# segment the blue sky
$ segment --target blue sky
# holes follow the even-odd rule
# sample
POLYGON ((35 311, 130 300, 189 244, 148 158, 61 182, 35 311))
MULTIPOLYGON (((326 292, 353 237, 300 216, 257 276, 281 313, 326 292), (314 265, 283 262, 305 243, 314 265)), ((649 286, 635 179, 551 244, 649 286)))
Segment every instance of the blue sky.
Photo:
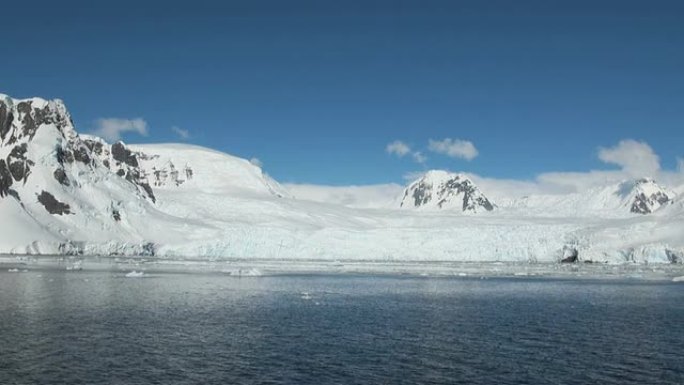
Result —
POLYGON ((647 142, 660 157, 661 168, 675 170, 677 158, 684 156, 684 1, 305 1, 147 2, 145 6, 127 0, 103 4, 83 1, 3 3, 0 92, 20 98, 34 96, 64 99, 80 132, 96 130, 99 119, 144 119, 147 137, 132 130, 121 135, 129 143, 181 141, 206 146, 247 158, 259 157, 267 171, 279 181, 338 185, 401 182, 406 173, 428 168, 461 170, 496 178, 530 179, 543 172, 617 168, 598 159, 599 148, 615 146, 622 138, 647 142), (453 139, 432 147, 447 152, 447 144, 470 142, 478 154, 470 159, 430 151, 429 140, 439 141, 453 139), (403 158, 386 152, 388 144, 398 140, 411 148, 403 158), (415 163, 415 151, 428 158, 424 163, 415 163), (182 139, 172 127, 187 131, 189 137, 182 139))

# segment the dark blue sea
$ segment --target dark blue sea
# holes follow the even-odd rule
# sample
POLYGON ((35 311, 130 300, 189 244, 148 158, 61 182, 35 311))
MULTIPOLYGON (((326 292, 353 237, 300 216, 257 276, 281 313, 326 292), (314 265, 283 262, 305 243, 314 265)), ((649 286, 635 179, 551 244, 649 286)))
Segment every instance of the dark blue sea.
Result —
POLYGON ((328 275, 237 277, 214 274, 160 274, 137 278, 124 278, 124 273, 44 270, 12 273, 0 271, 0 384, 455 384, 684 384, 684 284, 627 280, 565 280, 522 278, 435 278, 396 276, 328 275))

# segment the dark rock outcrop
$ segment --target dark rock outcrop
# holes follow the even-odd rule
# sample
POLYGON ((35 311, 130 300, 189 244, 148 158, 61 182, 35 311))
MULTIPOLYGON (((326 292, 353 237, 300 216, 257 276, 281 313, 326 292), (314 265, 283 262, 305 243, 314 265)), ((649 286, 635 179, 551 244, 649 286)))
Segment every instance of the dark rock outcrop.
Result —
POLYGON ((82 163, 87 165, 91 163, 90 151, 87 146, 82 146, 74 148, 73 154, 74 160, 82 163))
POLYGON ((57 181, 61 184, 65 186, 70 186, 70 182, 64 169, 60 168, 59 168, 54 171, 53 175, 57 181))
MULTIPOLYGON (((13 189, 9 189, 7 192, 8 195, 14 198, 19 202, 21 202, 21 199, 17 191, 13 189)), ((22 206, 23 208, 23 203, 22 206)))
MULTIPOLYGON (((452 179, 445 183, 445 188, 455 192, 457 194, 464 193, 463 204, 463 211, 473 210, 477 207, 481 207, 488 211, 492 211, 494 207, 489 200, 480 193, 470 180, 464 180, 452 179)), ((437 204, 441 207, 448 200, 444 198, 437 204)))
POLYGON ((56 154, 57 160, 61 165, 73 163, 75 159, 74 158, 73 152, 71 150, 62 148, 61 146, 57 146, 56 149, 56 154))
POLYGON ((665 189, 659 185, 652 179, 647 178, 643 178, 634 182, 634 198, 631 205, 630 210, 631 213, 640 214, 650 214, 661 207, 672 203, 674 198, 674 193, 665 189))
POLYGON ((111 146, 111 150, 112 156, 116 161, 124 163, 132 167, 138 167, 138 161, 136 155, 127 148, 125 146, 122 142, 119 141, 111 146))
POLYGON ((0 101, 0 141, 4 141, 12 125, 14 118, 13 114, 11 110, 4 102, 0 101))
POLYGON ((103 154, 104 150, 104 144, 101 142, 95 140, 85 139, 84 138, 83 142, 86 147, 94 154, 99 156, 103 154))
POLYGON ((409 185, 405 190, 400 206, 403 207, 412 207, 419 208, 425 206, 429 206, 440 209, 448 207, 455 208, 459 208, 464 212, 476 212, 481 210, 490 211, 494 210, 495 206, 488 200, 471 180, 464 175, 460 174, 455 174, 438 170, 434 170, 428 172, 420 179, 409 185))
POLYGON ((166 186, 171 184, 178 186, 184 183, 188 180, 192 179, 193 173, 192 169, 188 166, 183 169, 183 173, 170 161, 159 168, 153 166, 151 175, 153 186, 166 186))
POLYGON ((147 194, 150 199, 151 199, 153 203, 156 203, 156 198, 151 187, 148 183, 141 183, 140 185, 144 190, 147 194))
MULTIPOLYGON (((5 197, 13 184, 20 183, 24 186, 32 172, 51 174, 62 186, 80 186, 79 177, 83 172, 82 167, 76 164, 84 164, 101 175, 100 170, 112 171, 136 187, 140 197, 156 203, 156 199, 145 171, 140 167, 138 159, 146 159, 146 155, 132 151, 121 142, 110 145, 98 138, 77 135, 69 114, 60 100, 46 101, 39 99, 14 100, 3 97, 0 101, 0 143, 6 156, 0 165, 0 198, 5 197), (35 170, 37 157, 47 157, 54 156, 59 165, 50 170, 35 170), (54 137, 53 148, 40 148, 33 145, 33 139, 40 130, 46 130, 43 141, 54 137), (73 167, 79 168, 74 173, 73 167)), ((69 212, 68 205, 62 205, 54 199, 56 191, 43 191, 39 196, 41 201, 52 213, 59 214, 69 212)), ((16 193, 24 194, 23 190, 19 188, 16 193)))
POLYGON ((26 181, 31 171, 31 167, 35 164, 33 161, 26 158, 27 146, 26 142, 21 144, 14 146, 7 158, 7 164, 10 172, 15 181, 26 181))
POLYGON ((629 212, 640 214, 647 214, 652 213, 653 207, 656 202, 658 206, 663 206, 671 201, 670 197, 663 192, 657 192, 647 197, 644 193, 640 193, 636 195, 632 205, 629 212))
POLYGON ((566 248, 565 247, 563 256, 560 262, 563 263, 574 263, 578 262, 578 253, 577 249, 573 248, 566 248))
POLYGON ((0 197, 3 197, 7 195, 9 190, 13 183, 13 179, 5 160, 0 159, 0 197))
POLYGON ((38 200, 46 209, 50 214, 62 215, 67 214, 71 214, 70 207, 68 204, 58 201, 53 195, 46 191, 42 191, 38 196, 38 200))
POLYGON ((27 136, 32 139, 38 127, 32 115, 32 103, 28 101, 22 101, 17 106, 17 110, 20 114, 21 130, 21 136, 27 136))

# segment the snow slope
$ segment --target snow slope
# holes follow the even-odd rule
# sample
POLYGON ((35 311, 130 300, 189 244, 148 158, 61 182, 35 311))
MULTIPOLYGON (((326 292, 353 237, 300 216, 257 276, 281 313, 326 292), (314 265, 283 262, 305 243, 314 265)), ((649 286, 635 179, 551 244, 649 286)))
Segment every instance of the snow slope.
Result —
POLYGON ((128 145, 121 143, 109 144, 98 138, 77 133, 62 102, 38 99, 18 100, 0 96, 0 252, 27 254, 148 255, 171 259, 179 258, 270 260, 475 261, 557 262, 569 248, 577 249, 580 260, 617 263, 632 262, 667 263, 684 260, 684 206, 675 193, 657 185, 654 181, 633 181, 579 194, 559 196, 531 196, 497 208, 471 180, 461 174, 432 171, 407 187, 396 206, 388 208, 354 208, 336 204, 295 199, 284 187, 246 160, 201 147, 178 144, 128 145), (641 213, 632 212, 635 201, 641 213))
POLYGON ((616 217, 630 217, 636 214, 651 214, 662 208, 673 204, 677 195, 672 191, 659 185, 649 177, 635 180, 627 180, 619 183, 591 189, 578 193, 558 195, 533 195, 514 200, 504 206, 511 211, 517 212, 521 215, 547 216, 564 216, 601 217, 609 218, 616 217))

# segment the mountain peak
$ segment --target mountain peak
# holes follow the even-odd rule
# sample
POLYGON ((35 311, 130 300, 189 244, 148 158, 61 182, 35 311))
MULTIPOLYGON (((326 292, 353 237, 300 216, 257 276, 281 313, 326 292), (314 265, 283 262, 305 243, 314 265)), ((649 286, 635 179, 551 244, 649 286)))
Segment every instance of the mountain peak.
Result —
POLYGON ((448 172, 443 170, 430 170, 420 178, 409 185, 405 190, 399 207, 407 208, 455 209, 464 212, 492 211, 494 206, 465 174, 448 172))
POLYGON ((641 178, 631 182, 626 182, 628 185, 631 184, 631 190, 629 195, 630 199, 628 203, 630 206, 630 212, 638 214, 650 214, 664 206, 672 203, 675 197, 675 193, 661 186, 653 178, 641 178))
POLYGON ((26 99, 15 99, 0 93, 0 143, 7 144, 24 141, 24 142, 32 140, 41 126, 54 126, 63 137, 69 138, 73 138, 76 134, 71 117, 63 101, 59 99, 47 100, 37 97, 26 99))

